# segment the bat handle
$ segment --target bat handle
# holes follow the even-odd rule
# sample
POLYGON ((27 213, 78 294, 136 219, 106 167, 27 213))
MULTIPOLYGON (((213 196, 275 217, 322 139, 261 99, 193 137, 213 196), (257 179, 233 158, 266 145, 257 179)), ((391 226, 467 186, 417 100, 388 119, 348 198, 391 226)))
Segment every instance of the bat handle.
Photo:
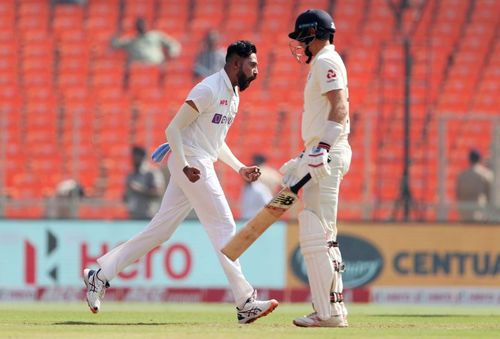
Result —
POLYGON ((290 190, 295 194, 297 194, 300 189, 311 179, 311 177, 310 173, 308 173, 294 185, 290 187, 290 190))

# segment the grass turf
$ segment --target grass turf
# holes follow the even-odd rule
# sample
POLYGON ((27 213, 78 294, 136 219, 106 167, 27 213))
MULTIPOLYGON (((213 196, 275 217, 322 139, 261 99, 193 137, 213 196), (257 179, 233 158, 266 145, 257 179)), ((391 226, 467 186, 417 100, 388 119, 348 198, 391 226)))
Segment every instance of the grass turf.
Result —
POLYGON ((445 338, 500 338, 500 307, 458 306, 398 306, 376 305, 348 305, 350 328, 299 328, 292 325, 291 320, 296 317, 310 312, 310 304, 282 304, 270 315, 250 325, 239 325, 236 321, 236 313, 230 304, 187 304, 105 303, 101 313, 94 315, 88 309, 86 303, 76 303, 0 304, 0 338, 179 338, 183 339, 196 338, 228 338, 270 338, 274 339, 289 338, 445 338))

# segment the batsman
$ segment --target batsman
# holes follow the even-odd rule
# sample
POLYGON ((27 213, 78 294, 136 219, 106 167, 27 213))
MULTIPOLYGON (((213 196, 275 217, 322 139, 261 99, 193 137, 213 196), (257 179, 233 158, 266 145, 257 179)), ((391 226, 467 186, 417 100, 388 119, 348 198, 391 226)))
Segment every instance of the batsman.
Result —
POLYGON ((310 69, 307 78, 304 91, 304 111, 302 117, 301 131, 305 149, 302 154, 284 164, 280 170, 284 176, 283 181, 286 186, 292 186, 308 171, 313 179, 304 188, 303 194, 304 210, 298 215, 300 248, 306 265, 314 313, 293 320, 294 324, 301 327, 348 327, 347 312, 343 299, 342 273, 344 269, 339 244, 337 240, 337 212, 340 182, 348 170, 350 165, 352 154, 348 139, 350 128, 347 72, 343 62, 333 43, 335 28, 332 17, 325 11, 317 9, 310 9, 300 14, 296 19, 294 32, 289 33, 291 54, 301 63, 309 64, 310 69))

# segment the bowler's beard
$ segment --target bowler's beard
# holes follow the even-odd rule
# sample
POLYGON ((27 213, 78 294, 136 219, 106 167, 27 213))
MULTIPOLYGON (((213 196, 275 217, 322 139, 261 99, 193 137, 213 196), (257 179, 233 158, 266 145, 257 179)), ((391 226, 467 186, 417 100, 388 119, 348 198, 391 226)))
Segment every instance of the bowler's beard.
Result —
POLYGON ((240 91, 243 91, 249 87, 251 81, 255 80, 256 76, 252 77, 247 77, 244 73, 244 72, 240 70, 237 77, 238 85, 240 91))

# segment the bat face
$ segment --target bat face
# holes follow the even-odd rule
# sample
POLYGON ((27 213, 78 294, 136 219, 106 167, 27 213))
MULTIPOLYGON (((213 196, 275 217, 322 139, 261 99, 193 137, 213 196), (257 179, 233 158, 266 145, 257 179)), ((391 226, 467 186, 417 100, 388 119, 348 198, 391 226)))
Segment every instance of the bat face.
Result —
POLYGON ((251 220, 241 229, 221 251, 230 259, 234 261, 269 227, 296 202, 299 197, 288 188, 284 188, 251 220))
POLYGON ((299 180, 296 184, 289 188, 283 188, 265 207, 261 209, 257 215, 244 226, 226 245, 221 251, 227 257, 231 260, 235 261, 261 234, 295 203, 298 198, 297 193, 311 178, 311 176, 308 172, 304 177, 299 180))
POLYGON ((284 188, 264 207, 269 210, 270 213, 278 217, 282 215, 285 212, 295 203, 298 198, 299 197, 288 188, 284 188))

